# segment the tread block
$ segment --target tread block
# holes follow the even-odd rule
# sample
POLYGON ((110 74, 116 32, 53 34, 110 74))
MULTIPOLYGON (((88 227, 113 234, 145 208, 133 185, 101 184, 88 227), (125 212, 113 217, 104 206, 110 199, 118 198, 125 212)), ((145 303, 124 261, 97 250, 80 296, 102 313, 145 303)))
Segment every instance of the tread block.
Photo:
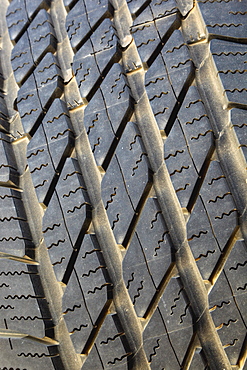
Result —
POLYGON ((190 149, 191 154, 197 170, 199 172, 207 155, 210 148, 213 143, 213 137, 214 137, 212 129, 202 101, 200 98, 197 88, 195 86, 191 86, 188 91, 181 107, 178 114, 178 119, 182 126, 182 129, 186 137, 188 145, 190 149))
POLYGON ((127 356, 130 351, 127 347, 127 344, 124 333, 118 318, 115 314, 113 315, 107 315, 101 328, 96 340, 96 345, 103 364, 106 369, 116 368, 127 369, 127 364, 128 358, 127 356))
POLYGON ((202 352, 200 349, 196 349, 196 350, 194 354, 193 358, 190 365, 190 370, 195 370, 205 368, 206 364, 203 361, 202 354, 201 356, 202 352))
POLYGON ((208 296, 209 302, 210 312, 211 310, 212 312, 213 308, 218 308, 213 306, 215 306, 215 302, 219 302, 217 303, 218 305, 220 300, 220 306, 222 302, 226 302, 224 304, 230 300, 228 299, 232 299, 232 295, 230 286, 225 275, 223 270, 223 272, 219 276, 210 292, 208 296))
MULTIPOLYGON (((4 100, 4 91, 3 93, 4 87, 4 78, 1 78, 0 81, 0 89, 1 87, 0 96, 0 123, 2 127, 8 127, 8 123, 7 119, 9 114, 7 108, 6 104, 4 100)), ((0 68, 0 72, 2 77, 4 74, 4 72, 1 66, 0 68)))
POLYGON ((120 140, 117 148, 116 153, 117 158, 120 165, 127 191, 129 195, 134 208, 136 209, 139 201, 149 180, 149 169, 148 157, 142 144, 141 140, 141 136, 135 123, 131 122, 128 122, 125 129, 123 134, 120 140))
POLYGON ((160 312, 159 308, 157 308, 151 318, 148 324, 144 330, 143 336, 144 342, 144 348, 152 369, 161 368, 165 365, 167 369, 180 369, 180 366, 176 357, 174 353, 174 350, 169 339, 169 335, 166 334, 166 328, 160 312))
POLYGON ((71 14, 74 16, 70 18, 75 18, 82 14, 86 13, 85 2, 84 0, 64 0, 64 3, 67 8, 67 6, 70 8, 68 12, 68 14, 66 20, 70 17, 70 13, 71 14))
POLYGON ((56 346, 53 350, 54 354, 50 355, 48 347, 45 346, 36 342, 32 341, 32 345, 30 350, 30 345, 28 341, 24 340, 16 339, 11 339, 12 348, 11 355, 4 356, 1 366, 6 366, 8 369, 12 367, 16 368, 20 368, 20 361, 22 367, 27 369, 31 367, 32 369, 38 368, 41 366, 47 369, 52 369, 53 366, 51 357, 58 357, 58 350, 56 346))
POLYGON ((17 43, 12 50, 11 58, 11 62, 15 78, 16 81, 18 85, 21 85, 25 77, 29 74, 31 69, 33 68, 33 64, 34 64, 30 46, 27 32, 26 31, 17 43))
MULTIPOLYGON (((160 18, 165 16, 170 15, 177 12, 178 10, 177 5, 175 0, 166 0, 168 1, 156 0, 158 1, 151 2, 150 7, 151 8, 154 19, 160 18)), ((163 23, 165 21, 167 21, 167 19, 163 19, 163 23)))
POLYGON ((162 335, 158 336, 155 336, 144 341, 144 346, 150 366, 152 370, 164 368, 169 369, 179 370, 180 366, 175 356, 174 351, 171 346, 167 335, 162 335))
POLYGON ((196 182, 198 175, 196 171, 188 150, 186 142, 180 125, 177 119, 168 137, 165 142, 164 146, 165 150, 165 159, 167 167, 169 173, 175 190, 182 207, 186 207, 188 203, 196 182))
POLYGON ((138 52, 142 61, 143 62, 147 62, 147 61, 155 49, 158 45, 160 41, 160 39, 156 28, 154 22, 149 22, 139 26, 133 26, 131 30, 132 35, 134 39, 138 52))
POLYGON ((208 280, 221 254, 221 252, 218 246, 217 241, 214 236, 212 228, 202 201, 199 196, 192 212, 187 224, 187 232, 189 244, 192 251, 193 255, 197 262, 197 265, 201 273, 203 279, 208 280))
POLYGON ((144 316, 152 298, 156 291, 154 284, 150 276, 146 262, 144 256, 137 238, 134 236, 125 256, 123 263, 123 274, 125 283, 136 311, 139 318, 144 316))
POLYGON ((69 150, 73 146, 74 142, 74 136, 72 130, 71 123, 69 118, 69 114, 67 110, 66 105, 63 101, 59 99, 55 99, 49 109, 46 115, 43 120, 43 124, 44 130, 46 136, 49 149, 54 167, 57 168, 61 159, 69 150))
MULTIPOLYGON (((12 254, 18 256, 23 256, 25 255, 26 247, 26 243, 27 237, 26 239, 23 237, 21 229, 19 225, 14 227, 13 229, 10 229, 8 224, 6 227, 2 227, 1 229, 0 238, 0 251, 4 253, 12 254)), ((31 239, 27 241, 31 242, 31 239)))
MULTIPOLYGON (((8 254, 12 252, 13 255, 21 257, 25 254, 25 243, 20 242, 17 247, 17 243, 8 243, 10 239, 12 242, 16 239, 26 240, 22 239, 23 229, 27 229, 28 227, 26 220, 18 216, 15 211, 15 207, 12 207, 12 212, 7 217, 6 213, 5 216, 0 218, 1 226, 1 232, 2 240, 3 244, 0 244, 1 252, 8 254)), ((25 238, 28 239, 26 234, 25 238)))
POLYGON ((175 92, 176 96, 178 96, 189 74, 192 69, 192 62, 190 56, 189 51, 187 47, 184 43, 184 39, 180 30, 175 30, 170 37, 161 52, 164 59, 173 88, 175 92))
POLYGON ((61 281, 64 275, 67 266, 69 261, 70 256, 73 250, 72 247, 72 242, 68 233, 64 220, 62 210, 57 197, 56 193, 54 193, 47 209, 43 218, 43 233, 46 246, 48 250, 51 262, 58 281, 61 281))
POLYGON ((10 141, 8 136, 1 133, 0 136, 0 156, 1 160, 0 169, 0 181, 6 182, 10 180, 12 180, 15 184, 17 181, 17 171, 15 162, 12 150, 10 141))
POLYGON ((97 369, 102 370, 104 369, 102 365, 102 361, 101 360, 97 349, 95 343, 91 350, 89 354, 86 359, 86 360, 83 366, 85 370, 97 369))
POLYGON ((247 139, 246 137, 247 133, 246 129, 247 123, 247 116, 246 111, 238 109, 232 109, 231 114, 231 118, 232 124, 239 141, 240 147, 246 160, 247 160, 247 139))
POLYGON ((139 13, 139 9, 145 4, 145 1, 134 1, 130 0, 132 1, 128 1, 128 5, 131 10, 131 14, 136 13, 138 14, 135 14, 133 23, 136 27, 138 25, 142 26, 144 22, 145 23, 152 21, 158 22, 162 18, 162 23, 168 22, 169 18, 166 16, 173 15, 178 13, 178 8, 175 0, 161 0, 151 2, 143 11, 139 13))
POLYGON ((72 48, 75 49, 82 41, 90 31, 90 25, 89 25, 85 7, 84 2, 85 1, 78 1, 76 5, 73 8, 68 14, 66 20, 66 24, 65 24, 68 35, 72 48))
POLYGON ((76 160, 69 157, 66 161, 57 184, 56 190, 58 195, 66 226, 69 231, 70 237, 74 247, 81 232, 86 233, 88 225, 86 225, 91 219, 91 207, 89 203, 87 194, 86 189, 83 182, 81 174, 79 172, 79 167, 76 160), (76 173, 71 176, 68 175, 74 172, 76 173), (76 221, 80 219, 80 222, 76 221))
POLYGON ((223 248, 232 233, 234 229, 237 224, 237 213, 235 204, 233 200, 232 195, 230 191, 220 166, 218 162, 212 161, 210 165, 203 184, 201 188, 200 193, 206 209, 210 218, 211 223, 215 234, 221 248, 223 248))
POLYGON ((44 322, 50 321, 50 318, 41 312, 39 305, 39 303, 42 305, 43 296, 34 292, 33 286, 31 280, 31 274, 32 274, 24 263, 8 260, 1 259, 0 263, 1 269, 1 290, 0 303, 1 311, 4 310, 4 315, 8 329, 13 332, 17 331, 23 333, 27 333, 31 335, 37 336, 42 338, 45 334, 44 322))
POLYGON ((138 236, 139 242, 134 238, 132 239, 128 252, 135 255, 135 250, 139 250, 140 244, 145 256, 146 261, 156 287, 159 285, 165 273, 169 267, 172 261, 171 246, 168 236, 168 232, 159 206, 157 200, 154 198, 148 198, 145 205, 137 225, 136 231, 138 236))
POLYGON ((90 316, 84 302, 83 294, 82 294, 78 280, 74 271, 73 271, 70 278, 63 296, 63 312, 65 321, 73 343, 75 347, 76 353, 81 353, 92 330, 93 326, 91 321, 90 316))
POLYGON ((246 82, 246 54, 247 54, 245 45, 237 44, 220 40, 212 40, 210 44, 210 48, 220 77, 224 87, 226 96, 230 101, 238 103, 246 104, 247 95, 246 82))
POLYGON ((51 0, 34 0, 31 2, 26 2, 26 10, 29 18, 34 16, 35 13, 39 11, 39 9, 46 9, 46 10, 50 7, 51 3, 51 0))
POLYGON ((101 73, 105 67, 111 59, 116 54, 117 50, 117 38, 114 30, 113 25, 110 19, 106 18, 99 26, 90 38, 93 48, 93 54, 100 71, 101 73))
POLYGON ((95 13, 96 6, 98 11, 98 9, 102 12, 103 8, 105 10, 107 10, 108 6, 108 0, 85 0, 85 5, 88 15, 92 15, 90 13, 95 13))
POLYGON ((55 97, 61 95, 63 87, 62 82, 62 77, 61 68, 59 67, 57 59, 52 53, 48 52, 44 57, 34 72, 36 83, 38 89, 38 93, 40 98, 41 104, 44 108, 48 102, 51 97, 55 97))
POLYGON ((150 69, 146 72, 145 79, 145 85, 146 89, 153 112, 160 130, 164 130, 173 108, 176 102, 176 98, 175 97, 169 81, 164 62, 162 59, 161 55, 159 55, 154 62, 150 69))
POLYGON ((190 314, 189 308, 189 304, 185 295, 184 289, 181 285, 181 282, 179 278, 171 278, 161 299, 159 306, 162 316, 166 324, 168 333, 171 333, 177 330, 182 330, 186 328, 192 329, 192 318, 190 314))
POLYGON ((210 49, 212 53, 215 62, 218 70, 227 72, 229 69, 229 73, 234 74, 239 72, 233 72, 236 70, 236 66, 239 71, 246 69, 246 57, 247 53, 245 45, 242 44, 223 41, 224 40, 213 39, 210 43, 210 49))
POLYGON ((104 261, 102 253, 101 253, 95 236, 87 234, 84 238, 75 264, 75 268, 80 284, 81 288, 84 293, 86 307, 91 314, 91 318, 94 325, 104 305, 111 296, 112 283, 111 283, 104 261), (82 264, 80 259, 83 259, 86 263, 82 264))
POLYGON ((134 211, 127 193, 119 164, 117 160, 116 156, 113 156, 109 166, 102 180, 101 188, 102 190, 102 199, 106 209, 110 224, 118 244, 122 243, 127 232, 129 225, 134 214, 134 211), (124 213, 122 206, 124 201, 125 206, 124 213))
POLYGON ((103 257, 102 252, 95 250, 89 250, 91 251, 86 251, 83 256, 80 257, 86 259, 86 264, 84 264, 80 267, 80 271, 81 277, 85 278, 89 278, 85 280, 90 280, 90 276, 91 274, 95 274, 99 269, 101 270, 105 270, 106 266, 103 257), (91 253, 86 253, 88 252, 93 252, 91 253))
POLYGON ((38 197, 39 202, 43 202, 45 198, 55 172, 50 156, 50 154, 46 142, 46 138, 44 133, 43 126, 41 125, 32 139, 29 143, 27 149, 27 160, 31 174, 33 183, 38 197))
POLYGON ((54 34, 54 30, 51 21, 50 15, 42 8, 30 25, 28 29, 21 37, 13 48, 11 57, 12 65, 16 80, 19 85, 20 85, 25 77, 31 73, 29 72, 35 69, 35 64, 39 62, 44 56, 48 52, 54 53, 56 48, 56 40, 54 34), (42 36, 41 33, 41 28, 42 30, 42 36))
MULTIPOLYGON (((136 26, 141 26, 145 23, 150 22, 152 22, 154 19, 150 6, 147 6, 139 15, 137 12, 137 18, 135 13, 134 17, 136 17, 133 21, 133 27, 136 26)), ((128 6, 131 4, 128 0, 128 6)), ((138 5, 138 1, 134 1, 137 3, 136 5, 138 5)), ((141 1, 139 2, 140 4, 141 2, 141 1)), ((137 10, 138 12, 138 9, 137 10)))
POLYGON ((38 62, 46 53, 50 51, 50 52, 54 53, 56 49, 56 45, 57 41, 55 35, 55 33, 50 14, 42 8, 32 22, 27 32, 28 32, 34 62, 38 62), (42 36, 40 30, 42 27, 42 36))
POLYGON ((1 219, 0 238, 0 248, 1 252, 18 256, 23 257, 26 253, 26 249, 32 249, 33 245, 25 214, 19 210, 22 208, 22 204, 20 196, 20 192, 13 191, 7 188, 1 188, 0 193, 0 203, 3 207, 0 215, 1 219))
MULTIPOLYGON (((212 288, 209 295, 209 304, 210 310, 223 346, 229 358, 232 365, 236 365, 242 348, 246 333, 246 327, 244 322, 246 309, 245 286, 240 290, 243 294, 237 294, 235 299, 235 292, 233 291, 231 286, 232 280, 230 282, 228 279, 233 271, 240 275, 241 274, 240 270, 229 270, 229 267, 237 267, 231 262, 236 261, 233 254, 235 251, 237 260, 240 254, 236 252, 242 243, 238 241, 235 245, 233 253, 233 249, 230 255, 231 259, 230 263, 226 262, 225 267, 212 288)), ((239 286, 240 286, 244 278, 240 277, 239 286)))
POLYGON ((39 98, 36 87, 34 75, 32 74, 28 79, 22 86, 18 92, 17 103, 16 101, 18 111, 19 111, 23 126, 25 132, 29 132, 33 128, 35 124, 39 123, 42 118, 43 114, 43 110, 41 106, 39 98))
POLYGON ((47 10, 50 5, 50 0, 34 0, 30 2, 23 0, 15 0, 10 3, 8 8, 6 17, 7 21, 7 25, 8 27, 11 40, 16 40, 21 31, 29 25, 31 19, 33 18, 34 14, 38 12, 38 10, 43 8, 47 10))
POLYGON ((213 319, 223 346, 232 365, 237 365, 240 352, 245 338, 246 332, 245 326, 233 299, 227 300, 219 300, 214 303, 213 310, 211 314, 213 319))
POLYGON ((181 285, 179 278, 171 278, 167 286, 159 304, 160 311, 167 328, 171 343, 175 350, 177 356, 180 363, 181 364, 187 349, 184 343, 189 343, 191 339, 193 332, 193 321, 192 317, 190 313, 190 305, 187 300, 184 289, 181 285), (177 332, 177 331, 179 331, 179 336, 177 332))
POLYGON ((232 290, 235 298, 239 297, 238 296, 246 293, 246 270, 247 258, 247 254, 244 242, 239 240, 235 244, 229 256, 224 269, 226 275, 232 290))
MULTIPOLYGON (((67 12, 71 11, 69 10, 71 9, 75 6, 78 1, 79 0, 63 0, 64 5, 66 8, 67 12)), ((83 1, 82 4, 84 5, 83 1)))
POLYGON ((10 3, 10 4, 8 8, 6 16, 6 20, 9 32, 10 38, 13 42, 25 26, 26 26, 27 22, 29 22, 27 14, 25 10, 25 1, 23 0, 15 0, 10 3))
POLYGON ((92 89, 96 82, 100 76, 95 60, 95 58, 91 55, 84 57, 82 57, 83 48, 82 48, 79 53, 77 53, 74 59, 73 64, 73 72, 76 78, 77 83, 82 97, 86 97, 92 89))
POLYGON ((208 0, 200 0, 198 2, 203 16, 209 32, 214 34, 227 36, 234 37, 246 37, 247 33, 247 28, 245 20, 246 11, 246 7, 245 3, 238 2, 232 1, 216 1, 212 2, 208 0), (222 16, 219 18, 219 14, 222 16))
POLYGON ((128 0, 128 7, 131 13, 131 14, 135 14, 141 7, 142 6, 145 4, 145 0, 128 0))
POLYGON ((94 155, 97 165, 100 166, 102 165, 107 154, 115 137, 110 120, 105 110, 98 111, 92 114, 87 112, 88 112, 87 108, 89 108, 89 112, 90 112, 90 102, 88 106, 85 111, 84 123, 88 136, 92 151, 94 155))
POLYGON ((113 130, 115 133, 116 134, 117 133, 117 129, 119 128, 121 123, 126 123, 126 119, 125 115, 128 113, 128 109, 132 109, 130 103, 126 101, 124 101, 124 102, 117 105, 108 107, 107 110, 109 118, 113 128, 113 130))
POLYGON ((122 70, 121 66, 117 63, 113 64, 113 65, 108 73, 104 79, 103 84, 102 82, 101 88, 104 98, 107 107, 113 106, 121 103, 126 102, 126 105, 129 100, 130 91, 128 86, 126 83, 125 75, 122 70))

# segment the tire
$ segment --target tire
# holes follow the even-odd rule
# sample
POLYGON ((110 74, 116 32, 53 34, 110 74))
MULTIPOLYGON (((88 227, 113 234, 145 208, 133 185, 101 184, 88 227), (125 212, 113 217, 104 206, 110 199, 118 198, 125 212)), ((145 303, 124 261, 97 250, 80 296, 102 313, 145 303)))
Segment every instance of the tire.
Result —
POLYGON ((171 369, 246 369, 246 263, 247 259, 246 114, 246 2, 234 0, 152 0, 52 0, 2 0, 0 16, 1 43, 0 56, 0 148, 2 161, 0 167, 0 251, 1 369, 91 370, 96 369, 171 369))

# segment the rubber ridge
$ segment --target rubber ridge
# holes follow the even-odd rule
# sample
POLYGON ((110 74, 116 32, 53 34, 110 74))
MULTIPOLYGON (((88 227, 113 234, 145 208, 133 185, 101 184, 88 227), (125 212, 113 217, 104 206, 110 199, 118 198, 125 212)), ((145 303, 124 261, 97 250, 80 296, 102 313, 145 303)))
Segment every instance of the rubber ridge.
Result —
POLYGON ((210 119, 216 140, 216 150, 221 164, 224 170, 239 212, 241 230, 246 243, 247 243, 247 191, 246 182, 247 178, 246 173, 246 162, 242 152, 239 148, 239 142, 235 132, 232 128, 230 115, 229 102, 226 95, 219 75, 211 53, 209 42, 210 38, 197 3, 191 12, 182 22, 182 31, 195 65, 196 67, 196 80, 199 91, 204 102, 207 113, 210 119))
MULTIPOLYGON (((136 314, 132 303, 123 279, 122 268, 122 255, 119 247, 116 242, 102 201, 100 188, 101 178, 100 172, 96 164, 93 156, 85 127, 83 125, 83 118, 84 104, 74 78, 72 78, 65 87, 65 95, 68 106, 72 107, 69 112, 71 121, 75 134, 75 148, 80 168, 85 182, 92 208, 92 219, 94 230, 104 257, 110 277, 113 283, 113 300, 115 308, 118 314, 131 350, 134 354, 133 361, 133 369, 140 369, 140 363, 142 369, 148 369, 149 365, 143 348, 141 323, 136 314)), ((55 27, 56 36, 60 45, 68 38, 60 18, 66 13, 62 10, 64 6, 61 0, 56 0, 52 3, 51 14, 55 27)), ((60 62, 63 59, 62 48, 58 48, 58 58, 60 62)), ((62 63, 61 68, 65 78, 67 72, 62 63)))
MULTIPOLYGON (((46 299, 49 303, 50 315, 54 325, 54 338, 49 339, 51 344, 53 339, 58 345, 58 350, 61 357, 59 368, 63 369, 72 369, 77 370, 81 368, 81 362, 80 357, 76 354, 62 315, 62 302, 61 304, 62 290, 61 285, 58 284, 51 264, 49 259, 47 250, 44 242, 42 230, 42 221, 43 211, 39 203, 36 195, 34 189, 29 169, 26 160, 26 149, 29 139, 26 135, 11 142, 19 176, 19 186, 22 191, 22 200, 35 249, 34 249, 31 257, 39 263, 37 267, 40 277, 38 285, 43 289, 46 299)), ((7 96, 10 97, 6 102, 9 115, 12 119, 11 127, 14 131, 14 125, 21 129, 21 124, 20 115, 13 110, 15 94, 17 95, 18 88, 13 75, 10 58, 3 56, 0 61, 3 70, 9 70, 10 72, 5 81, 6 85, 7 96)), ((7 31, 4 35, 4 43, 6 50, 11 50, 11 42, 7 31)), ((9 1, 4 1, 2 4, 2 15, 4 15, 3 6, 6 10, 9 1)), ((5 26, 1 25, 1 29, 8 29, 5 25, 5 18, 0 20, 5 26)), ((12 337, 10 332, 9 337, 12 337)))
POLYGON ((127 4, 124 0, 116 0, 111 2, 115 10, 114 19, 115 27, 117 31, 121 46, 125 48, 123 55, 123 60, 127 73, 127 77, 131 92, 135 100, 135 112, 138 124, 153 172, 153 185, 167 225, 173 245, 176 251, 176 263, 183 285, 191 303, 192 310, 195 316, 195 320, 198 330, 198 335, 209 365, 211 369, 218 369, 223 368, 231 370, 231 366, 222 346, 211 316, 210 316, 206 289, 187 241, 186 226, 184 215, 181 208, 164 161, 163 142, 156 122, 151 109, 144 85, 144 70, 133 39, 126 47, 126 41, 131 37, 126 28, 122 29, 122 18, 128 18, 125 12, 129 12, 127 4), (132 70, 128 70, 130 65, 136 66, 132 70))

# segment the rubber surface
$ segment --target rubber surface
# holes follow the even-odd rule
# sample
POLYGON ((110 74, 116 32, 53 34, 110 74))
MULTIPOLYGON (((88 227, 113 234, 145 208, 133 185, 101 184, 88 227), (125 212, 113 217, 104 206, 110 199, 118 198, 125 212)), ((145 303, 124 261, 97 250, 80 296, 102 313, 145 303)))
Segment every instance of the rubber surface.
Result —
POLYGON ((246 369, 246 253, 247 234, 246 139, 246 81, 247 1, 227 0, 192 1, 188 0, 63 0, 2 0, 0 16, 0 223, 0 315, 1 369, 82 369, 192 369, 246 369))

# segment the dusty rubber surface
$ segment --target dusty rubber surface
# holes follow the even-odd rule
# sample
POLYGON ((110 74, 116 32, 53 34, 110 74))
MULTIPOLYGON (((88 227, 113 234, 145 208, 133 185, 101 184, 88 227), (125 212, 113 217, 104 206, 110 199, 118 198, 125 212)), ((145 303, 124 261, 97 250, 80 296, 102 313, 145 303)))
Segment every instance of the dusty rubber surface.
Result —
POLYGON ((218 369, 244 369, 246 356, 246 268, 247 252, 246 119, 247 5, 245 1, 135 0, 53 0, 2 0, 0 19, 0 152, 0 314, 1 369, 122 369, 218 369))

